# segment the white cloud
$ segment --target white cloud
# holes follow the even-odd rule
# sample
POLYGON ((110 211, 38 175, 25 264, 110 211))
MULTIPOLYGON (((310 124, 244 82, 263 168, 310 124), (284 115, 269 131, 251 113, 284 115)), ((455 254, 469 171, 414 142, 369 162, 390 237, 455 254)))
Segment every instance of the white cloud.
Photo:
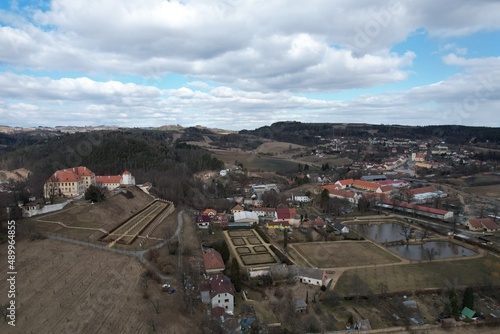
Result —
POLYGON ((249 128, 292 118, 305 121, 386 121, 398 119, 419 124, 426 120, 434 120, 457 103, 477 120, 491 125, 485 113, 498 110, 498 84, 499 58, 466 58, 468 50, 448 41, 446 37, 461 37, 480 32, 500 29, 496 13, 500 12, 500 2, 491 0, 417 0, 399 1, 351 0, 312 0, 293 4, 284 0, 252 1, 230 0, 126 0, 52 0, 47 8, 37 9, 32 7, 0 12, 0 63, 8 72, 0 73, 0 112, 10 118, 37 123, 94 124, 114 122, 122 124, 161 125, 167 123, 214 125, 218 127, 249 128), (297 96, 309 92, 336 92, 344 90, 376 87, 408 80, 416 54, 413 50, 398 53, 391 49, 417 31, 424 31, 432 38, 444 40, 440 53, 448 53, 442 59, 444 65, 464 68, 463 72, 435 84, 379 95, 367 95, 348 101, 326 101, 297 96), (170 72, 189 78, 186 87, 164 90, 159 88, 170 72), (121 82, 116 78, 130 77, 139 84, 121 82), (64 78, 65 71, 71 71, 76 78, 64 78), (480 106, 471 105, 475 96, 480 106), (50 79, 52 72, 62 79, 50 79))

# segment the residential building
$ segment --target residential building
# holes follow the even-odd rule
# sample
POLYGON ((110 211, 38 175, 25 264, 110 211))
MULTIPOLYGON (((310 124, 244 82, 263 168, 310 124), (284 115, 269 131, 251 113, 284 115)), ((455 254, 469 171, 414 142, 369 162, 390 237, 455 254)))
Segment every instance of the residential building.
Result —
POLYGON ((210 275, 208 280, 209 288, 210 288, 209 292, 211 303, 212 308, 220 307, 224 309, 226 313, 233 314, 234 310, 234 300, 235 290, 233 285, 230 279, 226 276, 222 274, 217 274, 215 275, 210 275))
POLYGON ((469 230, 476 231, 481 231, 492 232, 497 231, 500 229, 499 227, 495 222, 493 218, 477 218, 475 219, 469 219, 465 224, 465 225, 469 230))
POLYGON ((235 214, 235 213, 239 212, 243 212, 244 210, 244 209, 241 205, 237 205, 231 209, 231 213, 235 214))
POLYGON ((225 268, 225 265, 223 260, 221 254, 214 249, 210 248, 203 253, 203 260, 206 274, 218 274, 222 273, 225 268))
POLYGON ((199 215, 195 216, 195 223, 196 223, 198 228, 203 229, 208 229, 211 221, 209 216, 207 215, 199 215))

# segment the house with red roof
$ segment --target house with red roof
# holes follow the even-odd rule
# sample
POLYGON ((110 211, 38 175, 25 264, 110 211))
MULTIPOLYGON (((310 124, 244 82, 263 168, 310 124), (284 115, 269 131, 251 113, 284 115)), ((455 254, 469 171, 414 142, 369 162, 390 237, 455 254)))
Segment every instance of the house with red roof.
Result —
POLYGON ((231 213, 242 212, 244 211, 244 209, 241 205, 237 205, 235 206, 231 209, 231 213))
POLYGON ((225 265, 223 260, 221 254, 214 249, 210 248, 203 253, 203 260, 206 274, 217 274, 222 273, 225 268, 225 265))
POLYGON ((357 204, 358 201, 361 196, 353 191, 349 191, 340 189, 334 189, 330 191, 329 192, 329 197, 334 198, 347 199, 350 203, 357 204))
POLYGON ((210 275, 206 284, 200 286, 200 290, 203 300, 203 295, 208 293, 208 295, 212 309, 219 308, 224 309, 225 313, 233 314, 234 310, 234 301, 235 289, 230 279, 226 276, 222 274, 217 274, 213 275, 210 275))
POLYGON ((380 186, 379 184, 372 182, 360 180, 355 180, 353 184, 352 183, 352 187, 363 190, 371 191, 375 192, 380 186))
POLYGON ((120 175, 119 175, 96 176, 96 182, 98 186, 104 187, 109 190, 113 190, 123 185, 135 185, 135 178, 129 171, 125 171, 120 175))
POLYGON ((495 222, 493 218, 478 218, 474 219, 470 219, 466 222, 465 226, 470 230, 475 231, 479 231, 494 232, 500 230, 499 226, 495 222))
POLYGON ((205 209, 202 213, 203 215, 207 215, 211 217, 213 217, 217 215, 217 211, 216 210, 211 208, 209 208, 205 209))
POLYGON ((340 180, 334 183, 339 186, 343 189, 347 187, 351 187, 353 185, 354 181, 354 179, 343 179, 345 180, 340 180))

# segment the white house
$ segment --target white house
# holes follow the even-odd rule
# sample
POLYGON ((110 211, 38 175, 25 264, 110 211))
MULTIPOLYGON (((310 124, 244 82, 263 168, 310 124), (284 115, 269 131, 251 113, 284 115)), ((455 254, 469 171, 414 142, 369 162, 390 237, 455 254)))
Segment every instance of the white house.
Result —
POLYGON ((303 203, 307 203, 311 202, 312 199, 308 196, 304 195, 294 195, 292 194, 291 200, 297 202, 303 203))
POLYGON ((230 279, 226 276, 222 274, 218 274, 216 275, 210 275, 209 280, 210 292, 209 290, 212 308, 220 307, 224 309, 226 313, 232 314, 234 311, 234 298, 235 290, 233 285, 230 279))
POLYGON ((102 187, 106 187, 109 190, 113 190, 117 188, 122 185, 135 185, 135 177, 129 172, 124 170, 123 174, 119 175, 96 176, 96 184, 102 187))
POLYGON ((325 270, 303 267, 293 265, 288 267, 290 271, 295 280, 301 283, 313 285, 318 286, 327 285, 327 279, 325 270))

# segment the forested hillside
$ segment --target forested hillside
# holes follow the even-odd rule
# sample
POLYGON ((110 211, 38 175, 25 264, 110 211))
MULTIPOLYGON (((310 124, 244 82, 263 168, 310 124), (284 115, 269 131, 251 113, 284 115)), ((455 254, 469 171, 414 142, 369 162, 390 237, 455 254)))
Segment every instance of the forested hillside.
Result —
POLYGON ((285 122, 278 122, 269 126, 265 126, 254 130, 246 130, 240 131, 240 134, 252 135, 263 138, 290 142, 302 145, 313 145, 318 143, 321 138, 356 137, 360 139, 366 139, 370 137, 386 138, 390 139, 395 138, 407 138, 415 140, 422 139, 438 139, 451 144, 486 143, 493 143, 500 144, 500 128, 477 127, 453 125, 420 126, 355 124, 317 123, 285 122))
POLYGON ((159 196, 177 202, 183 202, 187 203, 201 196, 193 178, 193 174, 202 170, 223 168, 223 162, 215 158, 205 149, 183 143, 173 143, 171 133, 162 131, 151 131, 133 129, 124 131, 107 131, 70 134, 66 134, 13 150, 4 149, 0 159, 0 169, 10 170, 22 167, 26 168, 33 172, 28 182, 31 192, 38 196, 42 194, 43 184, 55 170, 82 165, 88 167, 98 175, 116 175, 121 173, 125 170, 130 170, 136 178, 137 183, 152 182, 154 189, 159 196))

